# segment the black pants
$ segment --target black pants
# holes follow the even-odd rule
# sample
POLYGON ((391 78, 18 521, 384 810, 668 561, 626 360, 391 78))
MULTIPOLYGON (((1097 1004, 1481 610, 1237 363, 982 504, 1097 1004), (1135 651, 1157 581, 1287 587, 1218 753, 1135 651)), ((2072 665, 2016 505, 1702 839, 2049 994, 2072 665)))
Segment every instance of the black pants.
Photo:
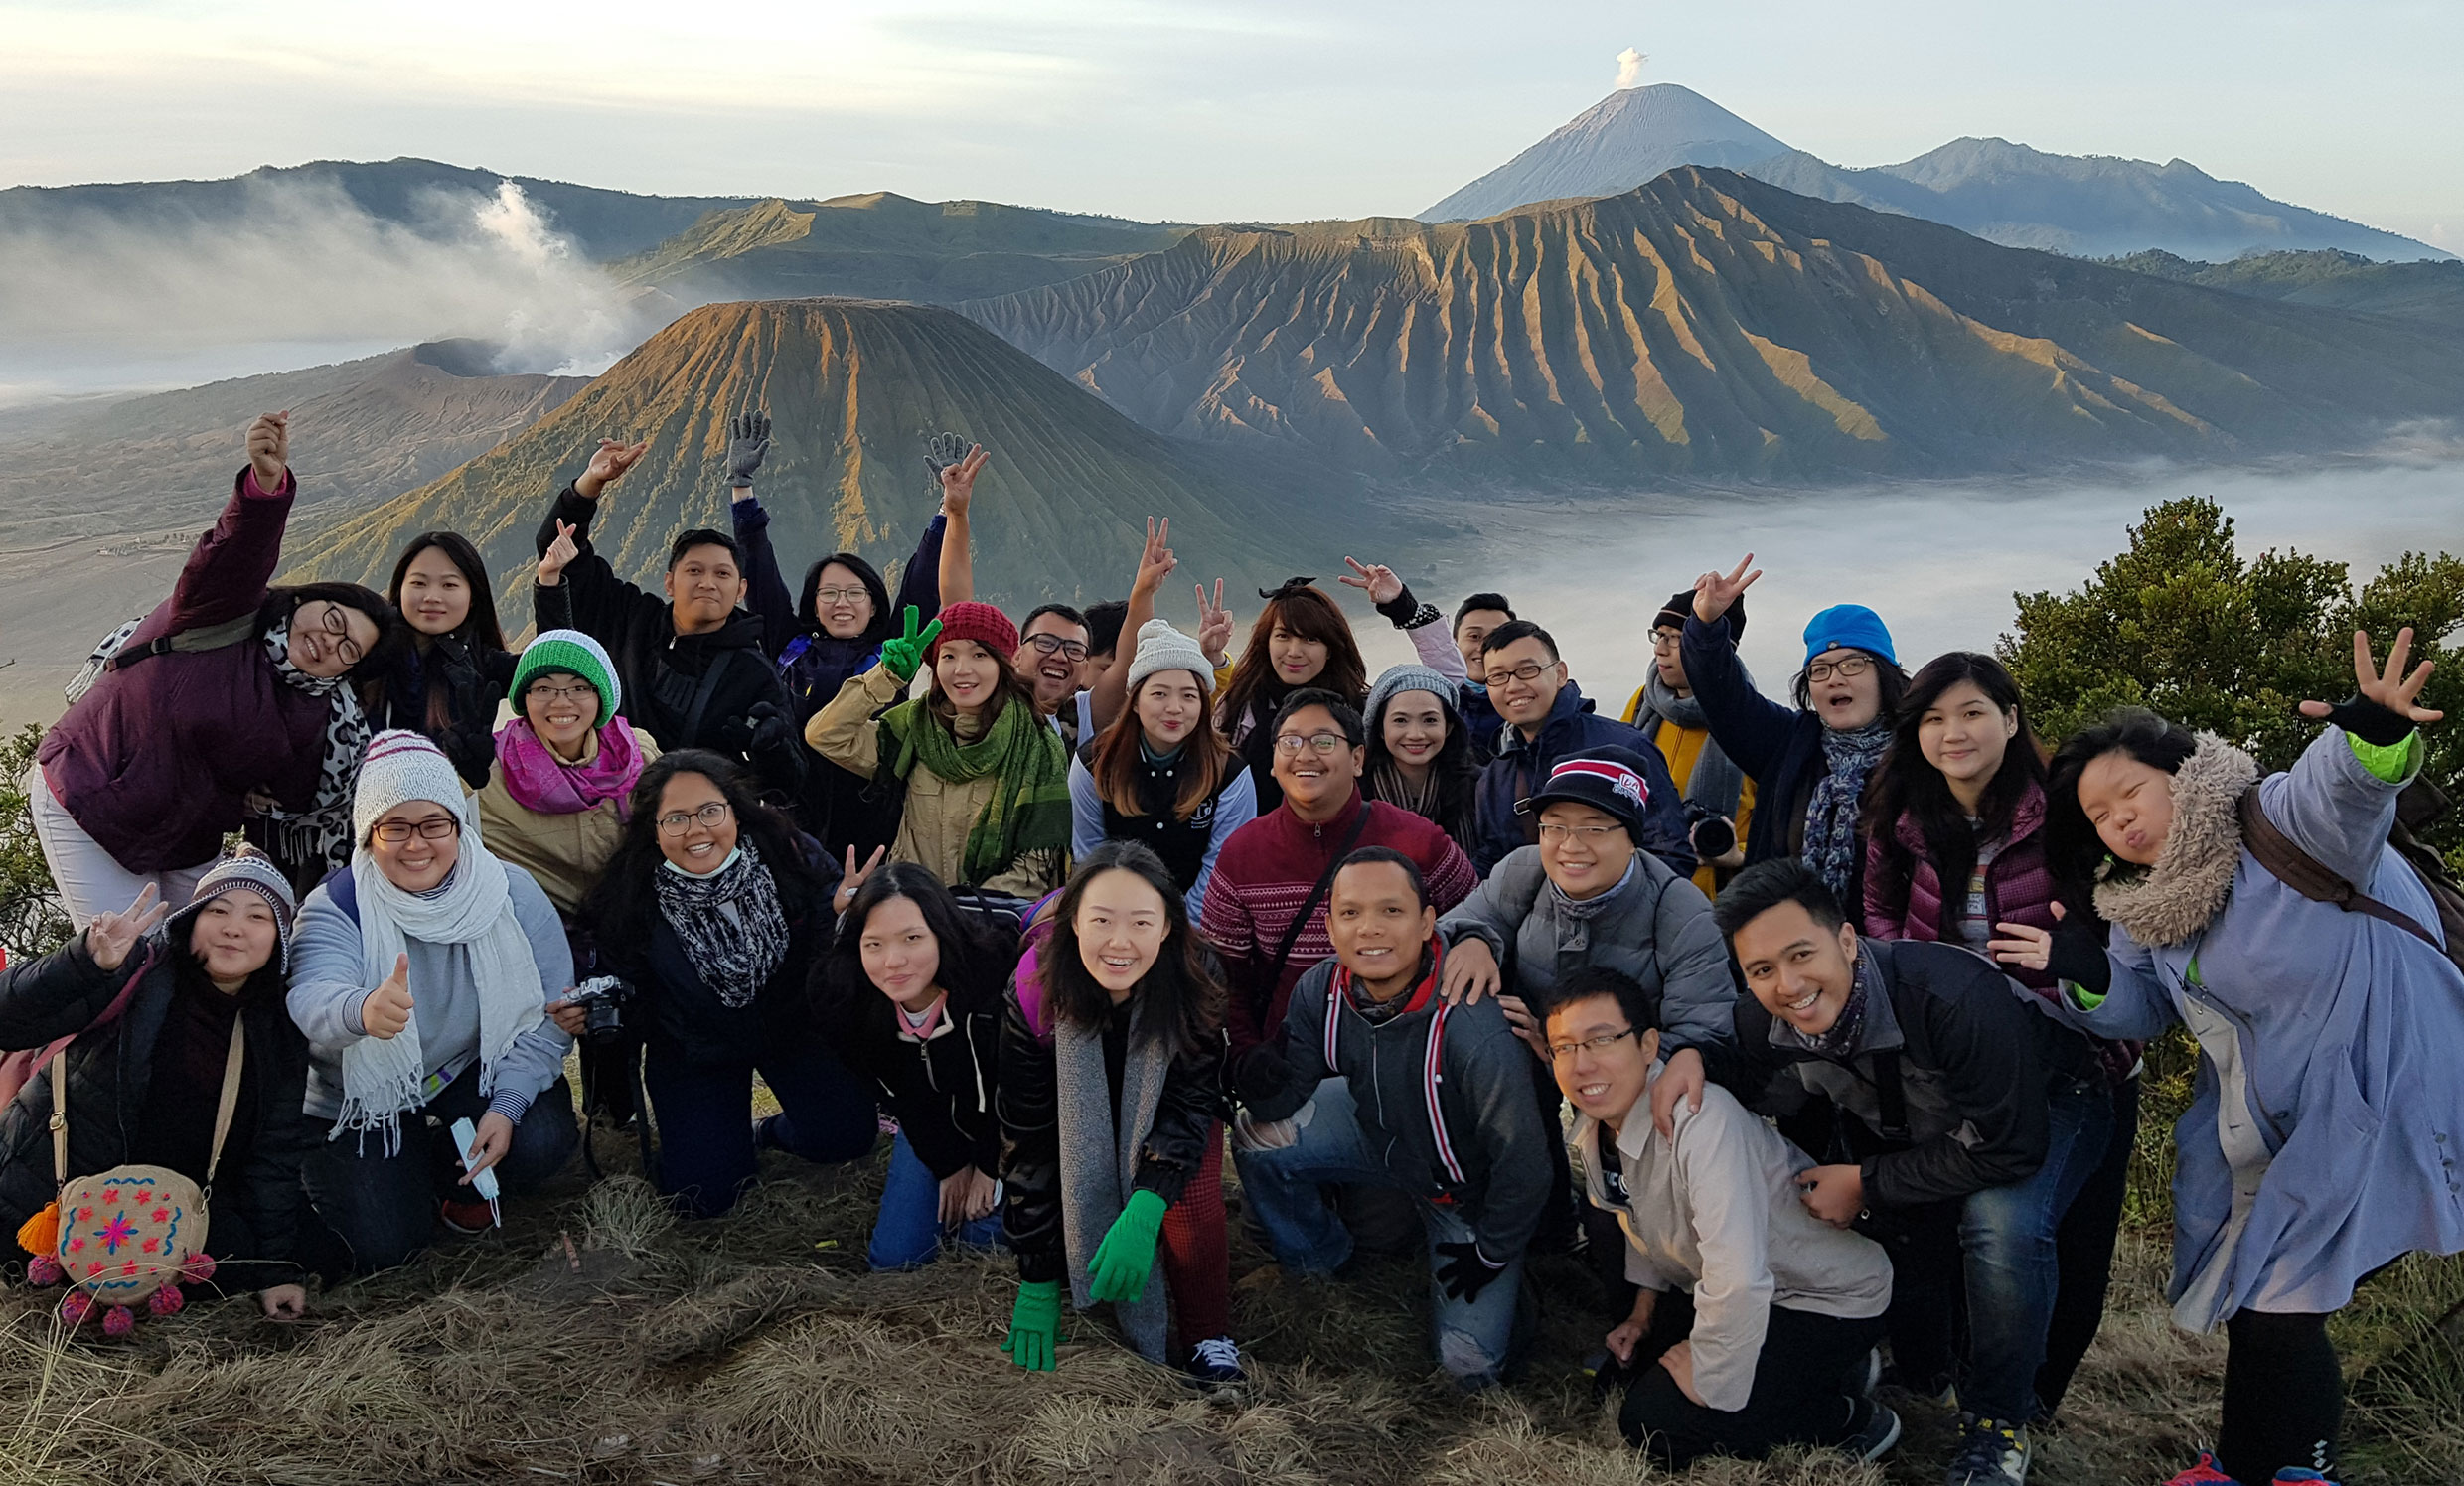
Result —
POLYGON ((1690 1334, 1695 1316, 1690 1296, 1671 1292, 1657 1301, 1651 1332, 1636 1350, 1618 1424, 1628 1442, 1646 1450, 1664 1469, 1681 1469, 1699 1456, 1719 1453, 1753 1460, 1784 1445, 1830 1446, 1849 1438, 1867 1356, 1886 1333, 1883 1318, 1844 1319, 1776 1306, 1771 1307, 1765 1340, 1746 1407, 1733 1412, 1710 1409, 1687 1399, 1657 1358, 1690 1334))
POLYGON ((2045 1360, 2037 1375, 2036 1392, 2040 1417, 2050 1417, 2059 1410, 2071 1382, 2096 1334, 2102 1318, 2139 1119, 2141 1084, 2135 1077, 2113 1091, 2114 1114, 2111 1142, 2104 1159, 2068 1209, 2056 1239, 2061 1287, 2048 1326, 2045 1360))
POLYGON ((1573 1189, 1561 1114, 1564 1098, 1551 1067, 1536 1060, 1531 1064, 1534 1101, 1540 1113, 1551 1175, 1550 1191, 1531 1243, 1532 1252, 1564 1254, 1573 1249, 1578 1228, 1578 1199, 1573 1189))
POLYGON ((2334 1477, 2336 1446, 2344 1410, 2343 1380, 2323 1314, 2258 1312, 2244 1309, 2226 1321, 2229 1347, 2217 1456, 2219 1467, 2244 1486, 2268 1486, 2282 1467, 2308 1467, 2334 1477))

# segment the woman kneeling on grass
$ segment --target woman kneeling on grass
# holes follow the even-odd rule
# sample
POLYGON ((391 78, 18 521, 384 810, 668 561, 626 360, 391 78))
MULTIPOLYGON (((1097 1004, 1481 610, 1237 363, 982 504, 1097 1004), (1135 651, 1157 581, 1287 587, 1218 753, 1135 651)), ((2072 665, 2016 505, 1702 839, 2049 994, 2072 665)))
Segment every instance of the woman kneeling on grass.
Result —
POLYGON ((1139 843, 1111 842, 1089 854, 1052 911, 1032 930, 1005 1008, 997 1108, 1002 1132, 1006 1235, 1018 1256, 1021 1286, 1005 1351, 1023 1368, 1052 1369, 1064 1272, 1077 1309, 1107 1301, 1138 1352, 1158 1364, 1167 1358, 1165 1289, 1177 1314, 1187 1371, 1201 1383, 1235 1383, 1243 1378, 1229 1326, 1228 1249, 1221 1181, 1225 994, 1219 973, 1188 923, 1178 890, 1162 861, 1139 843), (1163 1286, 1153 1285, 1159 1237, 1163 1286))
POLYGON ((661 1136, 656 1185, 691 1218, 723 1215, 755 1177, 759 1150, 774 1146, 822 1164, 857 1160, 870 1150, 878 1131, 870 1096, 821 1040, 810 988, 812 970, 845 894, 836 868, 780 815, 755 799, 741 766, 705 749, 666 753, 641 773, 622 843, 583 910, 604 965, 638 993, 623 1015, 646 1043, 644 1082, 661 1136), (758 1073, 782 1112, 751 1123, 753 1082, 758 1073))
POLYGON ((2464 977, 2436 940, 2437 906, 2415 870, 2387 841, 2400 792, 2423 768, 2421 726, 2443 715, 2417 705, 2430 666, 2406 673, 2413 632, 2403 630, 2380 672, 2362 633, 2354 641, 2358 695, 2338 705, 2306 700, 2302 713, 2331 723, 2287 772, 2264 777, 2252 758, 2210 734, 2194 735, 2146 711, 2124 711, 2067 741, 2051 766, 2049 821, 2057 870, 2093 889, 2096 911, 2113 926, 2108 943, 2074 920, 2052 931, 2002 922, 1992 950, 2007 964, 2060 978, 2063 1006, 2082 1029, 2110 1038, 2150 1038, 2181 1022, 2201 1045, 2199 1092, 2175 1128, 2173 1318, 2189 1331, 2226 1330, 2229 1346, 2217 1446, 2170 1486, 2258 1486, 2329 1479, 2343 1413, 2343 1378, 2326 1326, 2369 1275, 2408 1254, 2464 1252, 2464 977), (2342 908, 2294 885, 2330 872, 2367 895, 2342 908))

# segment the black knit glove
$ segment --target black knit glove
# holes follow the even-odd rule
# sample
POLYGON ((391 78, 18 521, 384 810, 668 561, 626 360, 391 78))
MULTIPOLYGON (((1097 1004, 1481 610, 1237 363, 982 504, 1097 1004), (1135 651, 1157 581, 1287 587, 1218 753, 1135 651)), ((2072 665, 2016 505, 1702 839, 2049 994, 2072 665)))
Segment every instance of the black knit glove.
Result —
POLYGON ((1435 606, 1420 603, 1406 583, 1394 599, 1373 606, 1399 630, 1413 629, 1444 617, 1435 606))
POLYGON ((747 753, 770 753, 787 747, 795 740, 792 722, 773 701, 764 700, 753 704, 747 711, 746 720, 751 725, 747 753))
POLYGON ((2059 979, 2074 982, 2093 996, 2101 997, 2110 991, 2111 963, 2105 952, 2105 937, 2088 919, 2065 918, 2052 930, 2048 956, 2047 971, 2059 979))
POLYGON ((2331 708, 2327 720, 2352 735, 2376 747, 2391 747, 2402 742, 2416 730, 2416 724, 2407 717, 2357 693, 2331 708))
POLYGON ((1470 1303, 1503 1272, 1506 1265, 1489 1261, 1480 1252, 1476 1242, 1467 1241, 1434 1246, 1441 1258, 1434 1271, 1444 1292, 1451 1298, 1470 1303))

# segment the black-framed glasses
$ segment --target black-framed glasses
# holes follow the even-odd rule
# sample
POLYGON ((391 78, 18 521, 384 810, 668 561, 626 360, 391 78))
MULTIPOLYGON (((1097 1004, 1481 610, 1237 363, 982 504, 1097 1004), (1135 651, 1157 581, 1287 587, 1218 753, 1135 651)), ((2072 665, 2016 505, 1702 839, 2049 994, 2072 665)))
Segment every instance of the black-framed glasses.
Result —
POLYGON ((1547 1050, 1552 1062, 1564 1062, 1573 1058, 1578 1052, 1588 1050, 1596 1055, 1604 1053, 1623 1038, 1637 1035, 1637 1029, 1630 1027, 1622 1030, 1573 1042, 1548 1044, 1547 1050))
POLYGON ((1045 655, 1061 654, 1074 663, 1086 660, 1090 651, 1085 643, 1046 633, 1026 637, 1024 644, 1045 655))
POLYGON ((1806 666, 1805 676, 1809 683, 1819 684, 1836 677, 1843 679, 1852 678, 1867 673, 1873 667, 1873 658, 1858 654, 1842 658, 1835 662, 1817 661, 1806 666))
POLYGON ((533 683, 526 693, 528 697, 553 701, 563 701, 587 699, 596 700, 597 694, 595 687, 586 682, 578 682, 567 684, 552 684, 544 682, 533 683))
POLYGON ((335 654, 345 663, 346 669, 355 668, 365 657, 365 650, 350 635, 345 607, 328 601, 318 628, 332 641, 335 654))
POLYGON ((1682 632, 1674 629, 1662 629, 1651 632, 1649 638, 1653 652, 1676 650, 1681 647, 1682 632))
POLYGON ((1553 668, 1556 663, 1543 664, 1526 662, 1508 670, 1488 670, 1485 676, 1486 684, 1492 687, 1501 687, 1510 680, 1535 681, 1547 670, 1553 668))
POLYGON ((1275 746, 1279 752, 1289 755, 1298 755, 1306 748, 1322 757, 1330 757, 1343 748, 1351 746, 1348 739, 1339 733, 1322 732, 1310 735, 1287 734, 1276 737, 1275 746))
POLYGON ((373 828, 374 838, 391 844, 402 844, 414 835, 429 840, 440 840, 459 835, 461 823, 457 818, 448 816, 432 817, 416 821, 384 820, 373 828))
POLYGON ((660 833, 670 836, 682 836, 696 822, 713 831, 730 816, 730 807, 725 800, 713 800, 693 811, 679 811, 659 817, 656 823, 660 833))

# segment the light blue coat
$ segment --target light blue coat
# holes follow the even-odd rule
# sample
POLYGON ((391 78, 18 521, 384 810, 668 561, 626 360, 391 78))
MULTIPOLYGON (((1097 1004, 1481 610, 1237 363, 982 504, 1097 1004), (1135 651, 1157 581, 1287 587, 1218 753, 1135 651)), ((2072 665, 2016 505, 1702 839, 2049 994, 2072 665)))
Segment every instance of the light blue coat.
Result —
MULTIPOLYGON (((2411 1251, 2464 1251, 2464 975, 2431 945, 2395 926, 2299 896, 2243 849, 2226 905, 2208 927, 2180 945, 2151 950, 2115 926, 2107 950, 2114 970, 2109 995, 2092 1010, 2063 1007, 2079 1027, 2116 1039, 2152 1038, 2179 1021, 2199 1035, 2203 1051, 2193 1103, 2176 1125, 2174 1272, 2170 1292, 2178 1324, 2209 1331, 2237 1310, 2330 1313, 2348 1304, 2361 1277, 2411 1251)), ((2330 726, 2293 765, 2260 785, 2267 817, 2314 858, 2436 933, 2437 909, 2415 871, 2386 843, 2401 783, 2381 779, 2362 764, 2344 733, 2330 726)))

